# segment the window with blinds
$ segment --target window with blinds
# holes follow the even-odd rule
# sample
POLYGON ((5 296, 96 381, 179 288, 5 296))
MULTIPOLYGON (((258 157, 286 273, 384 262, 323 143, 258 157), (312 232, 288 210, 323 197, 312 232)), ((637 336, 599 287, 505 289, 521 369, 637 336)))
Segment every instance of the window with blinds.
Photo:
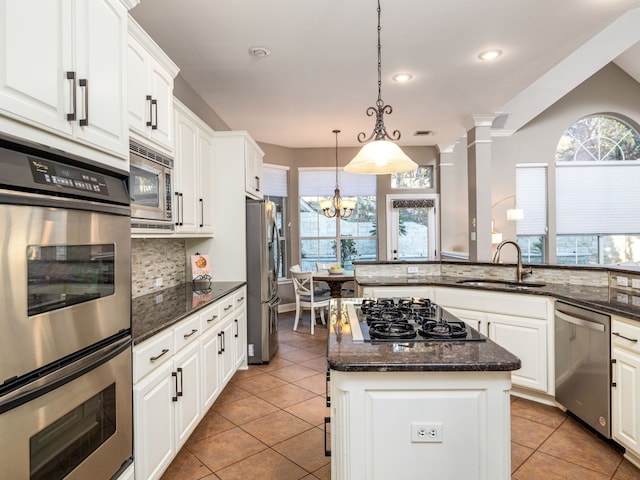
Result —
POLYGON ((524 218, 517 221, 516 230, 518 243, 522 249, 523 259, 526 263, 541 263, 545 262, 544 249, 547 231, 547 165, 527 164, 516 166, 516 205, 524 211, 524 218))

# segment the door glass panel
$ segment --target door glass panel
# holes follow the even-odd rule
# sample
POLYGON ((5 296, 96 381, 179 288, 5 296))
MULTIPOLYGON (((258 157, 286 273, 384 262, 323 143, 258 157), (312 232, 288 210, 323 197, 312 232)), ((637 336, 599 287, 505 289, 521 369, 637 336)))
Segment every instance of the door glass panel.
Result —
POLYGON ((114 383, 69 412, 30 438, 30 480, 57 480, 65 477, 111 436, 116 432, 116 388, 114 383))
POLYGON ((102 244, 100 245, 74 245, 48 246, 28 245, 27 250, 28 296, 28 316, 34 315, 107 296, 114 294, 115 244, 102 244))
POLYGON ((429 259, 429 251, 434 248, 429 244, 429 208, 410 208, 397 208, 397 216, 395 216, 395 223, 394 228, 397 239, 397 251, 396 255, 398 260, 425 260, 429 259))

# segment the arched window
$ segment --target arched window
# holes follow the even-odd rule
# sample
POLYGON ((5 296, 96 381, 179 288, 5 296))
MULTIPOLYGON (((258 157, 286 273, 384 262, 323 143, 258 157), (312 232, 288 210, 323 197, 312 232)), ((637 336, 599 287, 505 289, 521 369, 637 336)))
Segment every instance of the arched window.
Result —
POLYGON ((559 141, 556 151, 556 162, 591 162, 614 161, 637 160, 640 156, 640 137, 637 131, 622 120, 606 115, 591 115, 580 120, 567 129, 559 141))
POLYGON ((593 115, 584 118, 569 127, 561 137, 556 150, 556 192, 557 264, 615 264, 640 262, 640 143, 638 132, 625 121, 610 115, 593 115))

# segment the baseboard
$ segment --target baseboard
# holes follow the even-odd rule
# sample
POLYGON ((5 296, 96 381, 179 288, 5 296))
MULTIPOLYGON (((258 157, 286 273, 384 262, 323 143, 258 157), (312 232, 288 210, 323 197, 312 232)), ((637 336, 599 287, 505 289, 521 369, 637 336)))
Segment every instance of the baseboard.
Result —
POLYGON ((295 311, 295 303, 289 303, 287 304, 280 304, 278 307, 278 311, 279 313, 295 311))

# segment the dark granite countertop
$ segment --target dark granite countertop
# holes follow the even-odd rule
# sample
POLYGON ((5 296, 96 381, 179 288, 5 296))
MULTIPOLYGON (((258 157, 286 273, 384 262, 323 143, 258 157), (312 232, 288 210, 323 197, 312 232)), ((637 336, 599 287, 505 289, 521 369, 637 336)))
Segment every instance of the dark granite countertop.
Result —
POLYGON ((348 372, 431 371, 509 371, 520 369, 521 365, 520 359, 490 340, 469 342, 449 341, 388 343, 378 342, 354 343, 348 323, 344 325, 335 319, 343 318, 342 309, 346 309, 347 303, 358 302, 360 299, 333 299, 331 305, 332 313, 329 333, 327 358, 330 369, 348 372))
POLYGON ((132 334, 134 344, 142 342, 202 308, 216 301, 237 289, 245 285, 245 282, 206 282, 204 283, 186 283, 132 299, 132 334))
POLYGON ((356 277, 357 283, 361 286, 434 286, 449 287, 501 292, 547 296, 586 307, 640 321, 640 306, 635 306, 629 299, 630 295, 628 291, 620 291, 606 287, 583 286, 548 283, 541 287, 523 288, 515 288, 511 286, 495 284, 478 286, 459 283, 464 278, 458 277, 434 276, 406 277, 389 277, 382 276, 369 278, 361 277, 356 277))

